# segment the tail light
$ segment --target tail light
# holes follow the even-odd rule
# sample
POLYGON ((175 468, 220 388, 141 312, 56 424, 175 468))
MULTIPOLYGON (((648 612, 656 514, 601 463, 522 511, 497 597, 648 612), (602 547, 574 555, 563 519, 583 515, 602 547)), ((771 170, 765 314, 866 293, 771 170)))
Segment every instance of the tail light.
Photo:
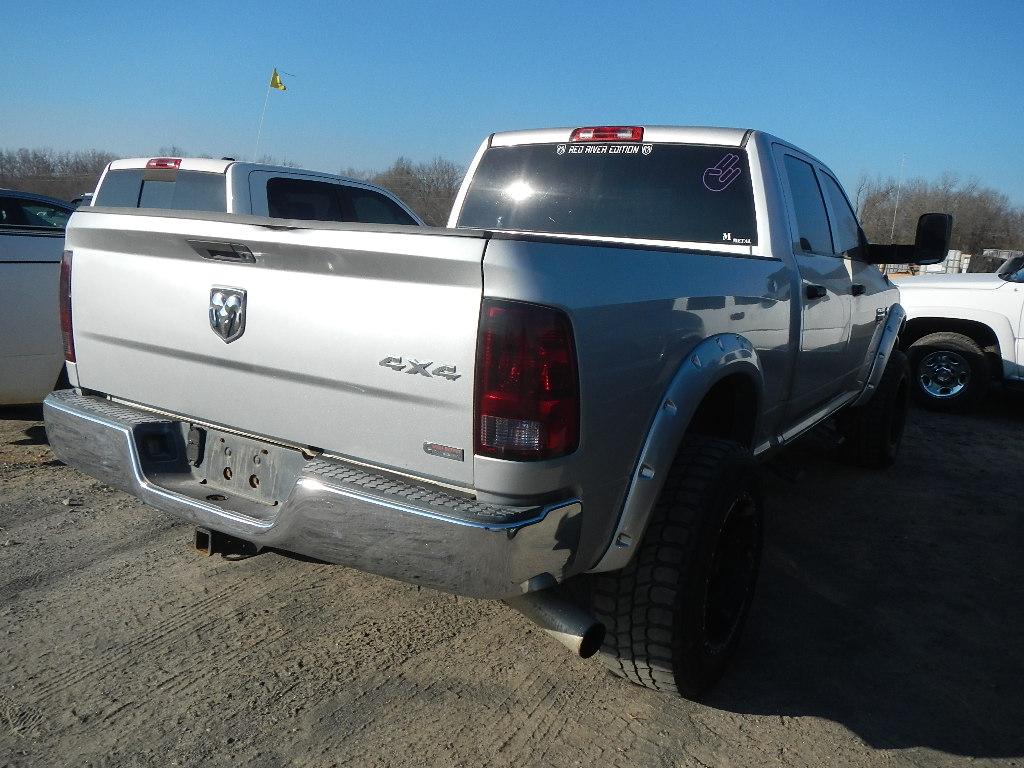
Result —
POLYGON ((476 386, 476 454, 506 459, 529 460, 551 459, 575 451, 579 438, 579 383, 575 348, 570 321, 564 313, 552 308, 512 301, 484 299, 477 355, 476 386))
POLYGON ((643 140, 644 128, 637 126, 603 126, 599 127, 587 127, 575 128, 570 137, 571 142, 639 142, 643 140))
POLYGON ((72 280, 72 251, 64 250, 61 262, 59 282, 59 306, 60 324, 63 337, 64 351, 66 362, 76 363, 73 328, 71 290, 72 280))

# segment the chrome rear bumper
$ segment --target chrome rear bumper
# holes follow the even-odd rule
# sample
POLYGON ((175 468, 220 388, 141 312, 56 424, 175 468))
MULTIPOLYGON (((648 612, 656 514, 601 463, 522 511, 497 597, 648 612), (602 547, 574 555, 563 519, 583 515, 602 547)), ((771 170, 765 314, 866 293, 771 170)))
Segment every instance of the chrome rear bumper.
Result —
POLYGON ((579 539, 581 505, 578 499, 531 507, 514 507, 486 504, 427 485, 381 474, 339 460, 320 458, 302 460, 282 501, 272 506, 218 491, 216 501, 208 500, 211 488, 198 482, 187 459, 183 436, 187 422, 64 389, 50 394, 44 404, 46 428, 52 450, 62 461, 107 484, 133 494, 152 507, 178 516, 196 525, 240 538, 260 546, 288 551, 425 586, 472 597, 506 598, 550 586, 562 580, 572 566, 579 539), (144 438, 161 435, 163 449, 158 461, 147 459, 144 438))

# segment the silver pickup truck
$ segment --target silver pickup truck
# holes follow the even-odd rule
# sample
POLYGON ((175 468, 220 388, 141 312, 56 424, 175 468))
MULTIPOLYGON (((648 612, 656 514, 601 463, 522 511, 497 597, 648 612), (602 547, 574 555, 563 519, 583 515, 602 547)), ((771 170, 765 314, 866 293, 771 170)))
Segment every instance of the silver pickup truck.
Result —
POLYGON ((906 359, 895 347, 904 316, 896 289, 872 263, 941 261, 948 247, 950 217, 926 214, 914 246, 869 246, 835 175, 814 157, 766 133, 746 130, 644 126, 612 126, 497 133, 484 140, 461 188, 447 229, 281 220, 242 215, 95 207, 77 212, 68 229, 63 306, 72 389, 52 393, 44 409, 50 443, 62 461, 197 525, 197 545, 209 551, 283 550, 462 595, 507 600, 584 657, 597 651, 614 672, 648 687, 697 696, 716 680, 735 648, 752 597, 761 547, 762 507, 757 462, 836 415, 847 452, 859 464, 882 468, 893 461, 900 442, 909 386, 906 359))

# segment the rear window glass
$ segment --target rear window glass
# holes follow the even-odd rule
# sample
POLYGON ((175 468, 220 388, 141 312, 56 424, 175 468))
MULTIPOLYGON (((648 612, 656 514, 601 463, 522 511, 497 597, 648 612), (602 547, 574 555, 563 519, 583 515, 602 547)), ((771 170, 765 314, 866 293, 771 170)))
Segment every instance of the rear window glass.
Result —
POLYGON ((809 164, 790 155, 785 155, 785 165, 792 195, 797 222, 799 247, 802 251, 823 254, 833 254, 830 226, 822 194, 813 167, 809 164))
POLYGON ((404 211, 400 207, 383 195, 372 191, 359 188, 349 187, 346 191, 356 221, 370 223, 409 225, 417 223, 404 211))
POLYGON ((93 203, 98 206, 135 207, 220 212, 226 212, 226 178, 224 174, 193 171, 179 171, 175 173, 160 171, 149 174, 140 169, 126 169, 107 172, 93 203))
POLYGON ((732 147, 661 144, 601 144, 540 144, 489 148, 482 157, 470 186, 458 222, 460 227, 708 243, 757 244, 756 226, 749 166, 745 151, 732 147))
POLYGON ((267 183, 267 199, 269 216, 275 218, 322 221, 344 221, 336 185, 323 182, 292 178, 279 177, 270 179, 267 183))
POLYGON ((126 170, 114 170, 108 171, 95 195, 94 205, 101 206, 126 207, 138 207, 142 181, 142 169, 128 169, 126 170))

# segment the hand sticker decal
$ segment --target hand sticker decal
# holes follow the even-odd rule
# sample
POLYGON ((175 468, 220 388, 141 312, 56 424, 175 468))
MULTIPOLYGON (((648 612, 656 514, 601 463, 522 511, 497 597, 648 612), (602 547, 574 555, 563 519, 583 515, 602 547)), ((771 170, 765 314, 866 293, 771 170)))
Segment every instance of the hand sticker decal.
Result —
POLYGON ((704 171, 703 178, 703 184, 709 191, 716 192, 723 191, 735 181, 741 174, 741 170, 738 166, 740 158, 736 154, 728 153, 714 166, 704 171))

